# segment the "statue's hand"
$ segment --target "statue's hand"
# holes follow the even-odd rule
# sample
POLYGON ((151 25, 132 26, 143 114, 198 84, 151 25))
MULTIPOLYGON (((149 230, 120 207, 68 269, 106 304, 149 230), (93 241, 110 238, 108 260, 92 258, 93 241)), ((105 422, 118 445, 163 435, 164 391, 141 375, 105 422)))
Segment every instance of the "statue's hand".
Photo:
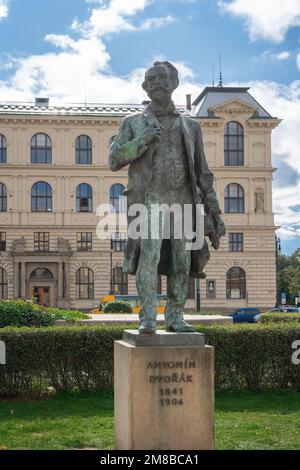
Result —
POLYGON ((153 123, 145 129, 141 136, 141 138, 146 146, 153 142, 157 142, 160 140, 161 134, 161 130, 159 126, 157 124, 153 123))

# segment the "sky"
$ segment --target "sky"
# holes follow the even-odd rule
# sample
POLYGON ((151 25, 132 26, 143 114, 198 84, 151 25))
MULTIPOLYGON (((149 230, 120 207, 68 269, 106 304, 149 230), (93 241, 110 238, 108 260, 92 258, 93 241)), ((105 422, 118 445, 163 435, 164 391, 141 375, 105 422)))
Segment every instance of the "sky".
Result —
POLYGON ((212 63, 215 62, 215 81, 219 78, 219 57, 221 53, 224 85, 251 86, 250 92, 272 115, 284 120, 273 133, 273 166, 278 169, 274 177, 274 210, 283 251, 289 254, 300 245, 300 0, 62 0, 0 0, 0 101, 33 101, 35 96, 50 97, 52 104, 88 102, 117 103, 140 103, 146 96, 140 86, 146 68, 157 59, 169 59, 179 68, 181 85, 173 96, 176 104, 184 104, 187 92, 195 99, 204 87, 212 83, 212 63))

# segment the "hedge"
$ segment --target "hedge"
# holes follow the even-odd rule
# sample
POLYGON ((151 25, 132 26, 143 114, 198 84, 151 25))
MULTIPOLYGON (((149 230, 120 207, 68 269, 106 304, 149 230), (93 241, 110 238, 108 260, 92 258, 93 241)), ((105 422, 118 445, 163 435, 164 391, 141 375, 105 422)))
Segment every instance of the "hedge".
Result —
POLYGON ((104 309, 103 308, 104 313, 132 313, 133 310, 131 305, 129 302, 121 301, 112 301, 105 304, 104 309))
POLYGON ((90 318, 89 316, 78 311, 58 309, 59 308, 47 308, 36 304, 31 301, 17 300, 0 300, 0 328, 10 326, 23 327, 21 326, 33 327, 52 326, 58 319, 72 321, 90 318))
POLYGON ((285 313, 275 312, 273 313, 268 313, 262 314, 259 321, 264 324, 269 323, 273 323, 284 322, 288 323, 293 322, 300 323, 300 313, 285 313))
MULTIPOLYGON (((0 340, 5 341, 7 353, 7 365, 0 365, 0 396, 8 397, 40 393, 47 387, 54 387, 57 391, 74 389, 83 390, 103 389, 113 386, 113 353, 114 341, 122 338, 123 330, 130 326, 85 326, 34 328, 7 328, 0 330, 0 340)), ((300 365, 292 365, 292 343, 296 340, 300 340, 300 325, 278 323, 265 325, 240 325, 200 326, 197 330, 206 334, 206 343, 214 346, 216 351, 216 389, 254 390, 266 387, 276 389, 291 387, 300 391, 300 365)))

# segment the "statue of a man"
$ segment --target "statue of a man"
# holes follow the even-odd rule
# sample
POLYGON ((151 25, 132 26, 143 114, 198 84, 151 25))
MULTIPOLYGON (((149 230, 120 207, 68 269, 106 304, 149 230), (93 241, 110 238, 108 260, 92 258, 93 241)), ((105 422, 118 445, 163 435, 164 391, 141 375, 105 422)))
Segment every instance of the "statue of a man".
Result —
MULTIPOLYGON (((220 237, 225 234, 225 228, 220 215, 220 209, 213 186, 213 176, 208 167, 203 148, 202 134, 199 124, 190 118, 182 116, 176 109, 172 100, 172 93, 179 86, 178 71, 170 62, 157 62, 146 72, 143 87, 151 100, 144 112, 128 116, 123 121, 118 135, 111 144, 109 159, 110 168, 115 172, 129 164, 128 185, 124 193, 127 197, 128 208, 134 204, 143 204, 148 208, 155 204, 171 206, 178 203, 182 207, 186 204, 192 205, 203 204, 205 208, 205 232, 215 249, 219 248, 220 237)), ((167 302, 165 312, 166 330, 172 332, 192 332, 196 329, 184 321, 183 314, 188 293, 190 277, 197 278, 204 277, 203 270, 209 259, 209 251, 207 242, 198 250, 187 250, 186 237, 175 238, 171 231, 169 239, 164 238, 162 224, 159 231, 159 236, 155 238, 139 239, 128 238, 123 269, 127 273, 136 275, 136 281, 141 304, 139 333, 156 333, 157 274, 167 275, 167 302)), ((129 223, 133 220, 128 216, 129 223)))

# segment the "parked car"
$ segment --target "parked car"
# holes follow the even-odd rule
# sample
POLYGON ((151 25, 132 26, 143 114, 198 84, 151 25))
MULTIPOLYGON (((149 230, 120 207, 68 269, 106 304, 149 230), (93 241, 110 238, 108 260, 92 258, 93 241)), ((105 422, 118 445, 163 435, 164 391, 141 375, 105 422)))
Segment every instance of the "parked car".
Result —
POLYGON ((299 307, 283 306, 281 307, 275 308, 265 313, 300 313, 300 309, 299 307))
POLYGON ((233 312, 228 314, 229 317, 230 315, 233 319, 233 323, 257 323, 261 314, 260 310, 257 308, 253 308, 249 307, 247 308, 242 308, 238 309, 233 312))

